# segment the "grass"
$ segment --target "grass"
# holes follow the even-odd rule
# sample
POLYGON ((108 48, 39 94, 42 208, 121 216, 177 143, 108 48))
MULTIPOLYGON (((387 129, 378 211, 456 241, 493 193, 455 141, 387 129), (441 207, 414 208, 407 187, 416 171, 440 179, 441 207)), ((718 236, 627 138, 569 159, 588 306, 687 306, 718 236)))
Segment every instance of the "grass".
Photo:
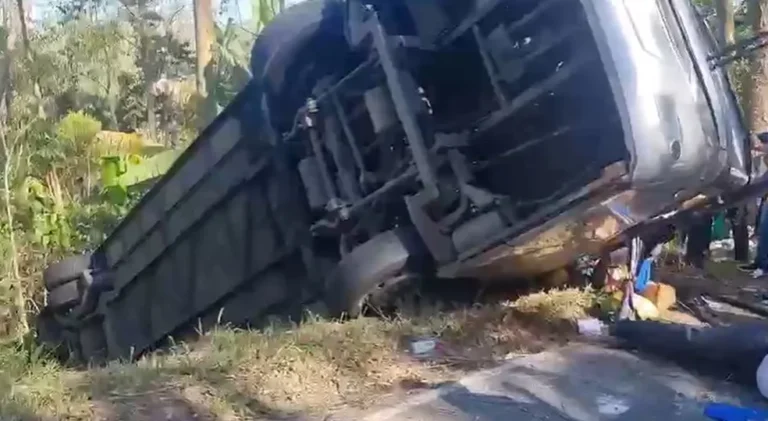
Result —
POLYGON ((218 328, 201 336, 197 341, 150 355, 135 363, 112 363, 104 367, 80 370, 64 367, 37 350, 14 346, 0 347, 0 420, 76 419, 89 420, 149 420, 160 419, 235 420, 296 414, 323 414, 343 408, 367 408, 381 396, 416 387, 426 387, 454 379, 466 371, 502 360, 512 354, 536 352, 565 340, 572 331, 560 322, 582 317, 594 303, 594 293, 589 290, 566 289, 534 294, 511 302, 425 316, 402 316, 389 319, 358 319, 343 323, 312 318, 298 326, 278 326, 261 331, 218 328), (408 340, 425 336, 439 338, 439 353, 425 360, 409 355, 408 340))
POLYGON ((555 322, 565 320, 577 320, 588 316, 588 312, 597 304, 597 292, 588 286, 586 289, 570 288, 538 292, 521 297, 511 305, 520 312, 524 314, 532 315, 547 322, 555 322))

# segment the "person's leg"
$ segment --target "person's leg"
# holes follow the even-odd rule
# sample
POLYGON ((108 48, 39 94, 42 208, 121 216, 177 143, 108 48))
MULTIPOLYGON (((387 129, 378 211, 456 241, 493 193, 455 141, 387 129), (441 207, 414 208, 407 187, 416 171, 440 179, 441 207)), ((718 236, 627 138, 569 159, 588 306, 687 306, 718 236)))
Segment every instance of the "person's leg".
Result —
POLYGON ((731 229, 734 242, 734 260, 745 263, 749 261, 749 237, 747 219, 747 206, 731 209, 731 229))
POLYGON ((685 259, 687 264, 700 268, 703 268, 707 250, 708 250, 711 242, 712 226, 712 215, 698 216, 688 230, 688 239, 686 249, 686 254, 685 259))
POLYGON ((766 220, 768 216, 768 206, 763 206, 758 234, 758 240, 755 261, 757 268, 753 275, 756 276, 762 276, 768 273, 768 224, 766 220))
POLYGON ((760 234, 764 226, 763 220, 768 210, 768 206, 764 206, 765 202, 765 198, 761 198, 758 204, 755 220, 755 227, 753 236, 758 239, 758 249, 751 264, 741 265, 740 264, 739 269, 746 272, 752 272, 762 266, 762 260, 768 257, 768 244, 764 244, 761 248, 760 243, 760 234))

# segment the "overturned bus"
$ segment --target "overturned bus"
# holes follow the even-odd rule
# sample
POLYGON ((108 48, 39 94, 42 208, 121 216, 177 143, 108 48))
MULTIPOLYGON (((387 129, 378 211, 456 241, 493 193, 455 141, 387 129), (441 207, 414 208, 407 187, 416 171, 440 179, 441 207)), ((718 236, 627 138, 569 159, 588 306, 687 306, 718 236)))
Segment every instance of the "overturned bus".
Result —
POLYGON ((712 199, 750 186, 748 137, 725 71, 711 60, 718 53, 710 31, 688 0, 308 0, 279 14, 255 40, 251 60, 252 80, 95 251, 52 264, 43 275, 50 300, 38 319, 41 340, 65 344, 81 360, 133 358, 193 325, 221 322, 257 324, 270 315, 296 315, 313 303, 323 303, 334 315, 359 315, 368 306, 384 305, 422 279, 468 278, 489 284, 539 276, 568 265, 580 255, 597 253, 698 197, 712 199))

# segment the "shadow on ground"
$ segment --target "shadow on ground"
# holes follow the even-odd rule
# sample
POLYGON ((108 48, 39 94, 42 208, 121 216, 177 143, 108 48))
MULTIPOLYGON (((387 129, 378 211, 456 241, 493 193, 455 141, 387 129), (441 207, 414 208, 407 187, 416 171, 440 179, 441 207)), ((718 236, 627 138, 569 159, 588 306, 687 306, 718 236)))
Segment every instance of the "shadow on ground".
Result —
POLYGON ((176 370, 153 370, 147 373, 134 372, 130 375, 135 379, 143 375, 155 379, 153 384, 134 384, 139 390, 135 391, 125 390, 116 392, 115 380, 123 381, 127 380, 111 378, 108 372, 96 376, 87 384, 81 386, 81 392, 91 396, 94 419, 101 421, 112 421, 135 420, 142 421, 239 420, 243 419, 256 420, 305 421, 311 418, 300 415, 285 413, 252 397, 224 374, 216 375, 207 372, 205 377, 184 375, 176 370))

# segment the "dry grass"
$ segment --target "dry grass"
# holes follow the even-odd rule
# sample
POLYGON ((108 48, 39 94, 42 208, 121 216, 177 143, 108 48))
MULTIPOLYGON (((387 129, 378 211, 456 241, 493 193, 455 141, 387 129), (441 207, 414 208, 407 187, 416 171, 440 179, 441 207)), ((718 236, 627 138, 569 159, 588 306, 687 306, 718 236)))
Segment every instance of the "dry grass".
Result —
POLYGON ((164 420, 213 419, 229 420, 269 418, 292 414, 323 414, 345 407, 365 408, 383 395, 407 388, 422 387, 453 379, 467 370, 505 358, 510 354, 535 352, 564 339, 568 334, 556 321, 581 317, 594 302, 592 291, 562 290, 525 296, 516 302, 419 317, 400 317, 392 319, 359 319, 344 323, 312 319, 299 326, 278 327, 261 331, 217 329, 204 335, 193 345, 180 345, 166 352, 153 354, 134 364, 116 363, 86 371, 69 370, 40 354, 10 347, 0 348, 0 419, 164 420), (407 351, 408 339, 426 336, 439 338, 439 352, 427 360, 414 358, 407 351))
POLYGON ((585 289, 572 288, 558 289, 534 293, 520 298, 510 305, 523 314, 530 314, 534 315, 538 318, 548 322, 552 322, 564 320, 575 320, 589 316, 588 313, 597 303, 597 293, 589 287, 585 289))

